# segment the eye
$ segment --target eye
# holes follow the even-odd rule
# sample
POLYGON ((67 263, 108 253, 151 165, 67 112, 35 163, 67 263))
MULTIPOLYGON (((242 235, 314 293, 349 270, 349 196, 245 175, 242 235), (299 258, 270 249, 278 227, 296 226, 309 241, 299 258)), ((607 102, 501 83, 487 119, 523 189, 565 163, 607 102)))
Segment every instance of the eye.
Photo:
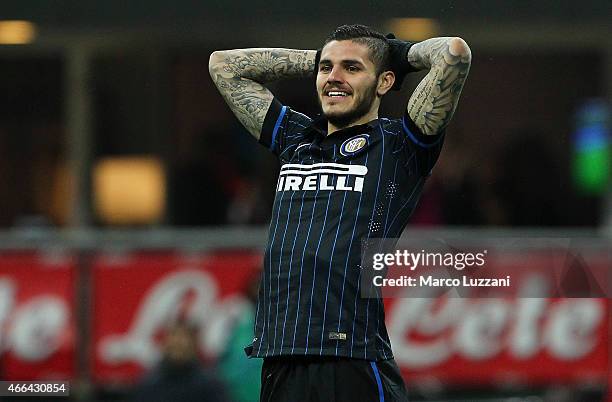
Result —
POLYGON ((353 65, 349 65, 347 68, 348 71, 351 72, 355 72, 359 71, 359 68, 357 66, 353 65))
POLYGON ((331 71, 331 66, 327 65, 320 65, 319 67, 319 71, 323 72, 327 72, 331 71))

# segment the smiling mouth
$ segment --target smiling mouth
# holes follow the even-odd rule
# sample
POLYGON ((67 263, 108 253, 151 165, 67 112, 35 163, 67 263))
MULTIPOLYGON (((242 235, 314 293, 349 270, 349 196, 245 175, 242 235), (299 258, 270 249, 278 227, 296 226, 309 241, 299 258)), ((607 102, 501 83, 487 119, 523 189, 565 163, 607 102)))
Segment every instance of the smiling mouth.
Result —
POLYGON ((337 98, 346 97, 350 95, 348 92, 342 91, 329 91, 325 93, 328 97, 337 98))
POLYGON ((349 98, 352 94, 346 91, 330 90, 332 91, 326 91, 325 90, 324 95, 328 100, 337 101, 341 101, 349 98))

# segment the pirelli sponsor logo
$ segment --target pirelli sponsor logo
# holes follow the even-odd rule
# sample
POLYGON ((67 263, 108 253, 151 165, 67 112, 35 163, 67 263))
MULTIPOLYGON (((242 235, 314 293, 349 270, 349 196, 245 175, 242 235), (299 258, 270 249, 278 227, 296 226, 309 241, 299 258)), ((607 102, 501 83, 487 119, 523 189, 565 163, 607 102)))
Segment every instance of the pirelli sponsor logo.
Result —
POLYGON ((367 166, 357 165, 351 165, 332 163, 318 163, 310 165, 292 164, 282 165, 277 186, 277 192, 284 191, 326 191, 324 190, 351 191, 362 192, 365 176, 368 171, 367 166))

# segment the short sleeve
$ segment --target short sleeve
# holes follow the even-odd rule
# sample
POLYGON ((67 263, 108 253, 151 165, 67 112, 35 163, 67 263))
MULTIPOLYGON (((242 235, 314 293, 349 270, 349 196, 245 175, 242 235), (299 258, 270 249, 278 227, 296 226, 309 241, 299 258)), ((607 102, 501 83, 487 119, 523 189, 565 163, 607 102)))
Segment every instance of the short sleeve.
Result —
POLYGON ((268 148, 275 154, 279 156, 297 145, 304 140, 307 129, 312 124, 312 119, 301 113, 294 111, 289 107, 283 105, 275 98, 271 104, 265 117, 259 142, 268 148))
POLYGON ((440 154, 444 140, 445 134, 445 130, 438 134, 434 135, 424 135, 406 112, 402 119, 402 131, 404 138, 404 143, 407 152, 411 153, 410 157, 414 159, 414 165, 420 174, 424 176, 429 176, 440 154))

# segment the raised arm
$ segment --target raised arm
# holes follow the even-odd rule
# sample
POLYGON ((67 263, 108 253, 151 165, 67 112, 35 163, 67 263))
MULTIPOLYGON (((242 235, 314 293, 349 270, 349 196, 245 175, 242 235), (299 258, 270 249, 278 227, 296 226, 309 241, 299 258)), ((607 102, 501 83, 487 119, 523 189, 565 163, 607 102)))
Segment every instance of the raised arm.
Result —
POLYGON ((273 94, 263 84, 283 79, 305 77, 313 75, 316 54, 315 50, 300 50, 273 48, 255 48, 253 49, 241 49, 222 51, 216 51, 211 54, 209 62, 209 72, 218 89, 230 108, 239 120, 255 138, 259 139, 266 114, 273 99, 273 94))
POLYGON ((418 85, 409 100, 407 107, 407 111, 410 117, 425 135, 434 135, 440 133, 442 129, 446 127, 452 117, 457 106, 460 95, 469 71, 471 62, 471 50, 463 39, 455 37, 442 37, 425 40, 412 46, 408 53, 408 60, 413 67, 420 70, 429 69, 428 73, 418 85))

